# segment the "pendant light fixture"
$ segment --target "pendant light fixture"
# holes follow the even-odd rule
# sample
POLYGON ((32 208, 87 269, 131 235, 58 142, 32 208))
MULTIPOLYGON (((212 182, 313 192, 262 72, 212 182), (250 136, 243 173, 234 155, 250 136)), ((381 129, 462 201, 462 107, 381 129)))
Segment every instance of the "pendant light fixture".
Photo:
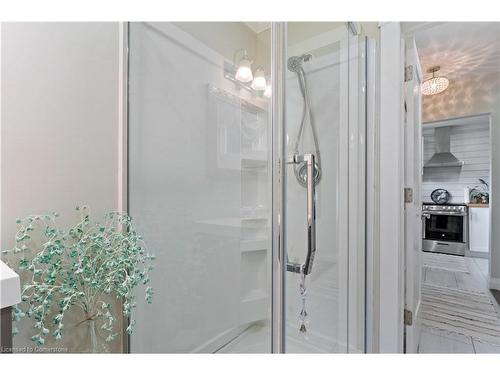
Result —
POLYGON ((427 73, 432 73, 432 78, 426 80, 422 83, 421 88, 422 94, 427 96, 439 94, 447 89, 449 85, 449 79, 443 76, 435 76, 435 73, 440 70, 440 66, 433 66, 427 70, 427 73))

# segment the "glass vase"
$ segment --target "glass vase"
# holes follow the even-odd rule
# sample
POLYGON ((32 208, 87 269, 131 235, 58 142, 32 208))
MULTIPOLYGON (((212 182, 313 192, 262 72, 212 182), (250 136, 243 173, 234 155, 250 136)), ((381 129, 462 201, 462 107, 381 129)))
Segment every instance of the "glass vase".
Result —
POLYGON ((89 353, 98 353, 97 342, 97 336, 96 331, 95 320, 91 319, 89 319, 87 324, 88 334, 88 345, 89 353))

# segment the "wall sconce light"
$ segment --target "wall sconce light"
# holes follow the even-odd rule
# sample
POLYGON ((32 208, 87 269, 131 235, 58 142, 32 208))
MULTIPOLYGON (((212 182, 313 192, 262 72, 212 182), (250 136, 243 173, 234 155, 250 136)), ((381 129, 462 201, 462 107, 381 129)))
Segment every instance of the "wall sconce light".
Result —
POLYGON ((254 71, 252 71, 252 65, 253 61, 250 60, 246 49, 239 49, 234 53, 232 65, 229 61, 224 61, 224 77, 229 80, 237 84, 238 88, 244 89, 259 97, 271 98, 271 90, 270 77, 266 75, 264 68, 260 66, 254 71))
POLYGON ((263 94, 266 98, 270 98, 272 94, 272 91, 271 84, 268 84, 263 94))
POLYGON ((264 71, 262 67, 258 67, 256 71, 251 85, 251 88, 257 91, 265 91, 267 87, 265 75, 264 71))
POLYGON ((246 49, 241 49, 236 51, 234 57, 234 61, 237 68, 235 76, 235 79, 241 82, 245 83, 249 82, 253 80, 253 74, 251 68, 252 62, 249 60, 246 49), (243 56, 236 65, 236 57, 239 52, 243 52, 243 56))

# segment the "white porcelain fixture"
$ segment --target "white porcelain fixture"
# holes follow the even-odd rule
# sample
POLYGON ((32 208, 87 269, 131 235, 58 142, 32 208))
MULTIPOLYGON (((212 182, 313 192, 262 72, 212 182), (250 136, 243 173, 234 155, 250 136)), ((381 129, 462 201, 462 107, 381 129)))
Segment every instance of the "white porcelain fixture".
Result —
POLYGON ((11 269, 2 261, 0 261, 0 308, 5 308, 16 304, 21 301, 20 282, 19 275, 11 269))

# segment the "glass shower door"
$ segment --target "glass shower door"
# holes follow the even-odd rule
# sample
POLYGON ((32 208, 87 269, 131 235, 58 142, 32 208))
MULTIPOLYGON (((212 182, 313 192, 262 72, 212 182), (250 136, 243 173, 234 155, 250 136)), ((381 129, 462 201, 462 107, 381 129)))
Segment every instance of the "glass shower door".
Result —
POLYGON ((364 190, 364 143, 357 142, 364 139, 363 77, 364 69, 362 50, 363 45, 347 23, 334 23, 288 22, 284 28, 285 57, 286 66, 282 75, 285 79, 284 146, 284 233, 284 256, 286 260, 282 289, 284 294, 282 351, 300 353, 328 353, 364 351, 364 244, 359 239, 363 232, 364 211, 362 207, 364 190))
POLYGON ((132 317, 136 323, 130 346, 131 352, 188 353, 195 352, 270 352, 271 339, 270 320, 270 194, 269 99, 262 79, 255 84, 247 77, 249 61, 254 75, 270 82, 270 28, 266 27, 259 29, 237 22, 193 23, 160 23, 130 23, 129 29, 129 210, 152 253, 156 255, 155 269, 151 273, 151 282, 155 291, 152 305, 139 301, 132 317))

